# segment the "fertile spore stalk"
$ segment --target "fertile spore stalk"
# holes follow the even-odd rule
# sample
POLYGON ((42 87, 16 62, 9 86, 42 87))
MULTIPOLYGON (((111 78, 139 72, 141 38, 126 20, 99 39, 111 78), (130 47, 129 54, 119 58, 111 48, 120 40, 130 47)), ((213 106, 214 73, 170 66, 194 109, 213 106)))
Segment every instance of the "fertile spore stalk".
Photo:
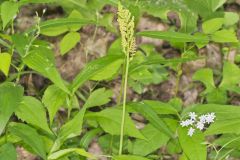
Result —
POLYGON ((122 118, 121 125, 120 138, 119 155, 123 154, 122 153, 123 147, 124 125, 125 123, 126 107, 126 99, 127 89, 128 73, 130 60, 131 60, 133 56, 136 51, 136 45, 134 35, 134 18, 129 11, 129 10, 123 8, 123 7, 119 2, 118 9, 118 17, 117 22, 118 20, 121 35, 122 49, 125 55, 125 66, 123 82, 123 103, 122 118))

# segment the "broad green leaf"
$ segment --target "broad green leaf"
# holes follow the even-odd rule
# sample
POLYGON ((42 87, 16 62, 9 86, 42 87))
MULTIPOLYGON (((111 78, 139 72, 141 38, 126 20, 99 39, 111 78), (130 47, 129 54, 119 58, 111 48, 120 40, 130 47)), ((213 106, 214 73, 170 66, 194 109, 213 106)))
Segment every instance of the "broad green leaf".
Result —
POLYGON ((180 145, 182 146, 183 151, 188 158, 190 160, 206 160, 207 158, 207 146, 203 145, 204 139, 203 133, 199 132, 198 131, 194 133, 192 137, 188 136, 187 133, 188 132, 187 128, 182 128, 181 125, 178 129, 178 133, 180 145))
POLYGON ((4 130, 5 127, 8 122, 9 119, 18 106, 19 106, 23 96, 23 88, 12 83, 2 83, 4 84, 0 84, 0 136, 4 130))
POLYGON ((223 72, 223 76, 222 81, 219 87, 222 88, 227 89, 232 87, 230 86, 233 86, 239 84, 240 80, 240 69, 236 64, 226 61, 225 63, 224 61, 223 72))
POLYGON ((105 67, 101 68, 103 69, 101 70, 92 77, 91 76, 91 80, 93 80, 98 81, 111 79, 112 77, 116 75, 120 68, 123 62, 123 60, 121 59, 119 59, 105 67))
POLYGON ((222 6, 225 1, 226 3, 226 0, 184 0, 188 7, 193 11, 197 13, 201 16, 205 18, 206 17, 208 17, 212 15, 218 8, 222 6))
POLYGON ((211 4, 212 11, 215 11, 220 7, 227 1, 225 0, 210 0, 211 4))
POLYGON ((184 33, 177 32, 165 31, 144 31, 142 32, 138 32, 137 35, 142 36, 153 38, 165 40, 169 41, 178 42, 207 42, 210 40, 205 36, 196 36, 184 33))
POLYGON ((16 150, 13 144, 9 143, 7 143, 3 145, 0 147, 0 160, 17 160, 17 155, 16 150))
POLYGON ((48 160, 58 160, 58 159, 71 153, 76 153, 80 155, 88 158, 95 159, 95 157, 89 153, 84 150, 85 149, 75 148, 67 148, 69 149, 65 149, 52 153, 48 156, 48 160))
POLYGON ((232 43, 230 42, 234 43, 239 41, 238 40, 236 34, 234 30, 230 30, 222 29, 224 30, 220 30, 212 34, 211 40, 214 42, 223 43, 232 43))
POLYGON ((29 67, 40 73, 44 76, 48 78, 55 84, 64 91, 68 93, 70 93, 69 92, 55 66, 55 63, 52 58, 53 56, 53 55, 52 51, 46 48, 40 47, 42 48, 37 48, 30 51, 23 59, 24 63, 29 67))
POLYGON ((114 15, 113 13, 107 13, 103 14, 102 18, 101 16, 98 22, 98 25, 105 27, 107 31, 114 32, 112 33, 117 33, 116 27, 113 25, 114 15))
POLYGON ((176 112, 177 110, 178 112, 182 110, 183 103, 181 98, 175 97, 177 98, 173 98, 167 103, 170 104, 174 109, 175 107, 176 112))
POLYGON ((6 1, 2 3, 1 6, 1 17, 3 24, 3 28, 4 30, 6 26, 16 15, 18 11, 18 3, 16 2, 6 1))
POLYGON ((50 124, 52 124, 54 117, 59 108, 65 103, 67 96, 67 94, 55 85, 50 85, 45 91, 43 96, 42 101, 47 108, 49 115, 50 124))
POLYGON ((115 40, 108 49, 107 54, 108 55, 124 55, 124 54, 121 48, 121 38, 119 38, 115 40))
POLYGON ((140 157, 141 156, 129 155, 118 155, 120 156, 115 156, 114 155, 113 160, 150 160, 148 158, 140 157))
POLYGON ((19 5, 25 5, 31 3, 52 3, 58 1, 56 0, 20 0, 19 5))
MULTIPOLYGON (((41 34, 43 31, 43 34, 46 30, 50 29, 54 29, 56 27, 58 28, 64 26, 69 27, 77 25, 81 25, 94 24, 95 22, 91 20, 75 18, 60 18, 62 19, 57 19, 45 21, 41 23, 40 24, 39 28, 40 26, 41 34)), ((27 31, 29 33, 35 30, 35 28, 31 28, 31 29, 27 31)))
POLYGON ((239 15, 237 13, 233 12, 225 12, 224 17, 224 24, 225 26, 229 26, 233 25, 239 21, 239 15))
POLYGON ((11 55, 7 53, 0 53, 0 71, 1 71, 6 75, 4 76, 8 76, 10 66, 11 62, 11 55))
POLYGON ((142 102, 140 103, 133 103, 132 108, 133 109, 137 112, 143 115, 154 127, 160 131, 161 131, 166 135, 170 137, 173 137, 173 133, 167 125, 163 120, 164 119, 159 118, 157 114, 147 103, 142 102))
POLYGON ((73 81, 71 87, 71 91, 73 92, 77 91, 79 87, 83 85, 84 83, 85 82, 95 75, 100 72, 105 68, 106 68, 110 65, 111 65, 117 61, 118 61, 123 58, 121 57, 123 56, 107 56, 100 58, 91 62, 87 64, 83 70, 79 73, 73 81))
POLYGON ((227 92, 226 90, 220 88, 216 88, 212 90, 212 91, 208 93, 206 99, 207 97, 207 102, 210 103, 222 104, 226 104, 228 99, 227 92))
POLYGON ((166 144, 169 139, 169 137, 165 135, 165 134, 158 130, 154 127, 152 125, 148 125, 144 127, 145 128, 141 130, 142 134, 146 137, 146 140, 137 139, 133 144, 133 154, 136 155, 145 156, 153 152, 162 146, 166 144))
POLYGON ((224 22, 224 19, 222 18, 216 18, 212 19, 205 21, 202 25, 203 32, 207 34, 213 33, 220 29, 222 26, 224 22))
POLYGON ((82 131, 83 120, 86 110, 86 108, 82 108, 74 117, 74 118, 69 121, 60 128, 60 133, 59 131, 58 139, 60 142, 61 143, 65 141, 66 139, 74 137, 80 135, 80 134, 82 131))
POLYGON ((109 102, 111 100, 109 99, 112 95, 112 92, 109 90, 105 90, 104 87, 93 92, 89 97, 83 107, 74 117, 74 118, 69 121, 61 127, 59 134, 58 139, 60 142, 60 144, 66 140, 66 139, 74 137, 80 135, 80 134, 82 130, 83 120, 85 113, 88 108, 102 105, 109 102))
MULTIPOLYGON (((98 141, 97 141, 101 148, 103 152, 107 153, 108 152, 111 150, 112 154, 115 155, 115 154, 117 155, 119 151, 119 147, 120 143, 119 138, 121 138, 117 135, 105 134, 103 134, 98 137, 98 141)), ((129 140, 127 136, 124 136, 123 141, 123 152, 126 151, 133 153, 132 152, 131 150, 130 150, 132 146, 131 144, 132 144, 129 140)))
POLYGON ((193 111, 199 114, 205 114, 211 112, 215 113, 216 117, 215 120, 205 132, 206 135, 218 134, 227 133, 236 133, 236 134, 240 133, 239 118, 240 120, 240 108, 237 106, 228 105, 214 104, 197 104, 199 105, 194 105, 194 107, 187 110, 186 109, 187 112, 192 111, 193 111))
POLYGON ((52 37, 60 35, 70 30, 69 29, 68 27, 64 25, 65 26, 59 26, 51 27, 41 30, 41 34, 43 35, 52 37))
MULTIPOLYGON (((121 122, 122 114, 122 110, 115 108, 107 108, 109 109, 105 109, 100 112, 95 112, 87 113, 85 116, 86 118, 96 120, 103 129, 106 132, 111 134, 112 135, 120 135, 121 122)), ((125 121, 124 131, 124 135, 128 135, 132 137, 143 139, 145 139, 145 137, 141 134, 139 130, 136 129, 135 125, 131 119, 128 114, 126 114, 125 121)))
POLYGON ((202 82, 205 86, 206 88, 205 93, 209 93, 210 92, 216 88, 214 83, 213 76, 213 72, 212 70, 208 68, 203 68, 205 69, 201 69, 195 72, 193 76, 193 80, 202 82))
POLYGON ((203 58, 201 57, 195 58, 197 57, 191 58, 179 58, 165 59, 158 55, 155 55, 153 56, 146 57, 146 58, 142 63, 138 64, 136 64, 130 65, 129 69, 129 73, 131 73, 141 68, 141 67, 155 64, 162 64, 167 65, 178 64, 187 62, 196 60, 201 59, 203 58))
POLYGON ((228 133, 234 133, 238 134, 240 133, 240 129, 239 129, 238 125, 240 122, 240 120, 238 119, 231 119, 233 120, 229 119, 231 120, 219 120, 211 125, 210 129, 209 127, 208 130, 204 133, 207 135, 221 134, 228 133))
POLYGON ((52 134, 52 132, 49 128, 47 121, 46 112, 44 108, 44 107, 40 101, 33 97, 27 96, 25 97, 24 97, 21 103, 17 109, 16 109, 15 113, 19 119, 33 125, 38 127, 42 129, 51 134, 52 134))
POLYGON ((81 138, 80 142, 80 146, 84 148, 84 149, 88 149, 89 146, 92 141, 97 135, 98 134, 102 132, 103 131, 99 128, 95 129, 93 129, 85 133, 83 137, 81 138))
MULTIPOLYGON (((68 19, 69 18, 80 18, 78 19, 83 18, 85 17, 81 14, 81 13, 76 10, 73 10, 69 15, 68 19)), ((81 25, 74 25, 70 27, 69 30, 72 31, 77 31, 83 26, 81 25)))
POLYGON ((21 34, 15 34, 11 36, 13 42, 16 49, 21 57, 23 57, 27 54, 26 51, 27 53, 26 47, 30 42, 29 37, 25 36, 27 35, 21 34))
POLYGON ((159 101, 149 100, 144 100, 143 102, 149 106, 158 114, 178 114, 177 110, 169 104, 168 103, 164 103, 159 101))
POLYGON ((17 136, 22 139, 22 141, 26 144, 31 147, 31 148, 36 154, 40 156, 44 159, 46 159, 46 153, 43 140, 41 136, 39 135, 35 129, 25 124, 19 123, 10 123, 9 130, 12 134, 17 136))
POLYGON ((54 144, 51 149, 51 152, 54 152, 60 149, 61 146, 67 139, 75 137, 80 135, 82 131, 82 128, 84 115, 86 111, 86 107, 85 107, 80 110, 71 120, 67 122, 60 128, 58 136, 54 143, 54 144))
POLYGON ((101 88, 99 89, 98 89, 91 93, 89 97, 85 103, 84 106, 87 108, 98 106, 104 105, 105 104, 109 102, 111 97, 112 97, 113 92, 110 90, 106 90, 105 88, 101 88))
POLYGON ((181 22, 181 26, 180 31, 186 33, 191 33, 195 31, 197 31, 196 30, 198 15, 188 8, 185 3, 181 0, 175 1, 169 1, 171 0, 166 1, 162 0, 160 1, 152 0, 148 0, 148 2, 147 6, 145 1, 139 1, 138 3, 140 8, 142 12, 147 12, 147 13, 156 17, 158 17, 164 20, 168 20, 168 14, 169 12, 173 12, 177 14, 181 22))
POLYGON ((69 51, 77 45, 77 44, 80 40, 80 33, 76 32, 70 32, 64 36, 60 43, 60 51, 62 55, 66 54, 69 51))
POLYGON ((240 138, 239 135, 235 134, 222 134, 224 135, 220 135, 222 136, 214 141, 214 145, 221 146, 225 148, 232 148, 239 149, 240 138))

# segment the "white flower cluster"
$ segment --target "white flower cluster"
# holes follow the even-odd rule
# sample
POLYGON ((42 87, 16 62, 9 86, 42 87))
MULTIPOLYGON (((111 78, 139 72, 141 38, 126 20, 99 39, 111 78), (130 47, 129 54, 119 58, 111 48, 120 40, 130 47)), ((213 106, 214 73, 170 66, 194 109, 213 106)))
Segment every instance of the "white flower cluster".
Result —
POLYGON ((213 123, 216 116, 215 117, 215 113, 211 113, 205 114, 198 116, 197 115, 195 112, 190 112, 189 115, 189 119, 187 119, 183 121, 180 122, 180 125, 183 127, 187 127, 191 126, 190 127, 188 131, 188 135, 191 136, 193 135, 196 129, 199 129, 201 131, 205 128, 205 124, 208 124, 213 123))

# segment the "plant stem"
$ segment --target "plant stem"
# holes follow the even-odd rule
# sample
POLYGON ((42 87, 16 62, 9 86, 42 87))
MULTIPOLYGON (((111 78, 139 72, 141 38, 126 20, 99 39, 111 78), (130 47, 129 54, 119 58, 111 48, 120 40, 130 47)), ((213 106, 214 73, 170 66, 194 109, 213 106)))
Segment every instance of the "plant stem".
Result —
MULTIPOLYGON (((119 93, 120 93, 117 99, 117 105, 120 105, 122 98, 122 94, 124 86, 124 83, 121 83, 121 85, 119 93)), ((123 82, 125 77, 124 78, 124 74, 126 70, 126 63, 124 63, 123 66, 123 71, 121 79, 121 82, 123 82)))
POLYGON ((125 68, 124 83, 123 98, 123 106, 122 115, 121 128, 120 139, 119 154, 120 156, 122 153, 123 148, 123 144, 124 128, 125 121, 126 107, 126 103, 127 87, 128 76, 129 66, 129 53, 127 53, 126 56, 125 62, 126 66, 125 68))

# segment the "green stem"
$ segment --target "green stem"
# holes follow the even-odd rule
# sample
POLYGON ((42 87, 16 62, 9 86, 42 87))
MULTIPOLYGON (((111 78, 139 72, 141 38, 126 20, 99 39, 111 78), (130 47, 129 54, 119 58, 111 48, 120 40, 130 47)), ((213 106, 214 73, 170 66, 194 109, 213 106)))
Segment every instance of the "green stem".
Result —
POLYGON ((126 107, 126 103, 127 87, 128 76, 129 66, 129 53, 126 54, 126 59, 125 61, 126 65, 125 70, 124 83, 123 98, 123 106, 122 115, 121 128, 120 139, 119 154, 120 156, 122 153, 123 148, 123 144, 124 128, 125 121, 126 107))
MULTIPOLYGON (((122 98, 122 94, 124 86, 124 83, 121 83, 120 92, 120 93, 117 99, 117 105, 120 105, 122 98)), ((124 63, 123 67, 123 71, 121 79, 121 82, 125 81, 124 80, 124 74, 126 70, 126 64, 124 63)))

